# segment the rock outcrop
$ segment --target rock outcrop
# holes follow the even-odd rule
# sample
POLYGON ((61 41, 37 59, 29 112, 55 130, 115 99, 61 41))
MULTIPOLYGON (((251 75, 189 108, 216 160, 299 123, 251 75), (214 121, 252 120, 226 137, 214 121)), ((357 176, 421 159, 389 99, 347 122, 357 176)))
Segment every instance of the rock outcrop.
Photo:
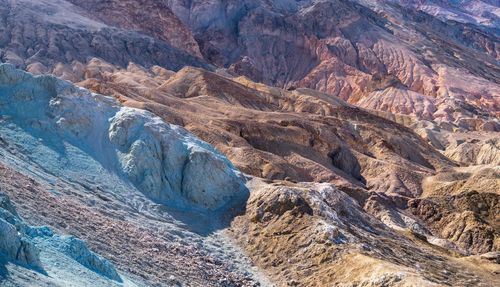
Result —
MULTIPOLYGON (((116 99, 92 93, 52 76, 34 76, 8 65, 0 65, 0 188, 11 197, 20 215, 31 225, 50 226, 54 233, 47 229, 31 229, 28 233, 40 251, 40 260, 44 271, 39 272, 7 263, 8 278, 6 282, 13 285, 66 286, 141 286, 156 285, 254 286, 258 280, 245 256, 224 237, 218 233, 237 212, 248 196, 245 179, 221 153, 180 127, 169 124, 147 111, 122 106, 116 99), (86 249, 87 244, 91 249, 108 258, 108 262, 86 249), (58 236, 55 232, 72 236, 58 236), (82 276, 71 276, 75 272, 82 276)), ((33 262, 29 246, 11 225, 2 226, 2 251, 7 250, 16 259, 33 262)))
POLYGON ((198 45, 193 36, 189 28, 185 27, 173 12, 161 1, 86 1, 68 0, 68 2, 85 10, 89 17, 102 22, 110 26, 119 28, 128 31, 135 31, 143 33, 157 39, 162 40, 174 47, 178 49, 200 58, 202 57, 198 45))
POLYGON ((70 257, 82 265, 103 276, 115 281, 122 282, 122 279, 111 263, 88 249, 84 241, 73 236, 67 236, 51 235, 50 232, 45 231, 43 236, 50 235, 50 240, 43 241, 38 245, 46 245, 70 257))
POLYGON ((308 87, 332 94, 362 107, 451 123, 470 130, 481 129, 486 122, 494 121, 498 126, 499 94, 498 80, 500 71, 498 64, 499 38, 497 24, 499 4, 482 1, 462 1, 458 4, 445 1, 365 1, 361 0, 345 1, 285 1, 273 2, 256 0, 223 2, 218 0, 190 2, 172 0, 167 2, 175 14, 191 29, 206 59, 237 74, 247 76, 262 83, 283 87, 308 87))
POLYGON ((0 65, 0 275, 11 285, 68 286, 291 286, 500 286, 498 275, 500 175, 500 116, 498 3, 494 1, 368 1, 362 0, 278 1, 256 0, 151 1, 0 0, 0 61, 9 62, 37 75, 22 72, 9 65, 0 65))
POLYGON ((36 268, 40 268, 41 264, 39 260, 39 251, 34 244, 24 233, 25 226, 22 225, 18 216, 8 197, 4 194, 0 192, 0 253, 3 260, 11 260, 17 263, 36 268))
MULTIPOLYGON (((0 253, 2 256, 0 260, 0 264, 6 264, 9 262, 18 265, 22 268, 32 269, 36 272, 39 272, 41 276, 47 275, 46 266, 48 263, 46 258, 42 254, 53 252, 51 255, 55 261, 60 256, 68 256, 77 262, 72 264, 80 264, 92 271, 113 281, 119 282, 123 282, 120 276, 111 263, 88 249, 84 241, 72 236, 61 236, 53 233, 51 229, 47 227, 33 227, 26 224, 19 216, 10 201, 9 197, 5 193, 0 193, 0 253)), ((13 275, 5 274, 0 270, 0 280, 9 282, 9 278, 13 275)), ((83 279, 78 277, 85 275, 72 274, 77 277, 72 279, 75 282, 83 279)), ((53 281, 60 280, 68 280, 68 278, 57 278, 53 281)), ((67 266, 60 266, 61 270, 69 267, 67 266)), ((114 286, 113 282, 109 282, 110 286, 114 286)), ((11 272, 17 272, 16 269, 11 272)))
MULTIPOLYGON (((498 137, 486 138, 480 139, 472 137, 471 139, 457 139, 451 142, 446 148, 444 154, 448 157, 460 163, 471 165, 500 165, 500 138, 498 137)), ((498 135, 500 133, 496 133, 494 136, 498 135)))
POLYGON ((185 68, 177 73, 158 74, 158 70, 145 70, 131 64, 126 71, 97 60, 92 60, 82 71, 90 76, 78 84, 99 93, 113 95, 129 106, 147 109, 168 121, 179 124, 218 148, 242 171, 250 175, 272 179, 288 179, 296 181, 315 181, 332 182, 342 185, 354 187, 370 186, 373 190, 386 191, 402 194, 418 194, 422 191, 415 180, 433 174, 435 170, 453 164, 440 154, 428 148, 427 144, 409 130, 393 123, 356 108, 337 98, 307 89, 286 91, 255 83, 245 78, 230 78, 200 69, 185 68), (380 180, 382 173, 394 173, 399 175, 393 175, 390 181, 380 180), (383 166, 385 171, 378 170, 383 166))
POLYGON ((209 145, 199 140, 181 128, 166 123, 148 112, 120 106, 114 99, 98 96, 77 88, 68 83, 49 76, 34 77, 9 65, 0 65, 0 85, 5 87, 0 98, 0 111, 3 117, 9 118, 24 128, 30 129, 36 133, 43 132, 45 137, 52 137, 57 141, 67 141, 89 152, 98 161, 108 168, 116 168, 117 174, 122 174, 148 196, 156 201, 174 206, 192 206, 211 209, 217 209, 237 198, 241 199, 245 197, 244 181, 229 161, 209 145))
POLYGON ((152 0, 147 5, 142 1, 131 1, 127 3, 123 1, 82 1, 14 0, 1 0, 0 5, 0 58, 2 62, 9 62, 21 68, 33 71, 47 72, 57 68, 60 63, 84 62, 93 57, 99 57, 118 65, 126 65, 131 61, 147 66, 160 65, 173 69, 178 69, 187 64, 197 66, 210 67, 207 63, 199 57, 199 51, 190 33, 167 7, 152 0))
POLYGON ((479 193, 475 190, 444 198, 434 197, 413 200, 408 203, 411 212, 426 222, 433 230, 437 231, 439 237, 447 239, 455 244, 462 253, 469 254, 481 254, 490 252, 499 249, 500 239, 495 228, 496 225, 495 220, 499 213, 498 195, 494 193, 479 193))
MULTIPOLYGON (((328 285, 351 286, 430 286, 443 284, 457 286, 470 284, 488 286, 489 282, 474 279, 477 275, 490 277, 486 272, 464 265, 457 265, 447 258, 450 254, 438 248, 430 253, 431 235, 427 238, 418 231, 419 225, 416 221, 410 234, 392 229, 366 212, 358 202, 331 184, 276 182, 269 184, 256 179, 249 184, 252 191, 247 207, 247 214, 236 218, 231 225, 234 236, 261 268, 280 286, 323 286, 328 285)), ((492 243, 489 239, 491 228, 483 229, 479 226, 472 228, 468 224, 462 235, 475 233, 473 242, 479 244, 492 243)), ((489 249, 478 245, 477 251, 481 252, 489 249)), ((449 224, 459 229, 459 225, 449 224)))
MULTIPOLYGON (((464 180, 470 178, 469 183, 447 181, 446 174, 453 173, 457 165, 436 150, 411 130, 351 105, 338 98, 312 90, 304 89, 283 90, 256 83, 244 77, 231 77, 193 68, 185 68, 176 73, 158 69, 145 69, 132 64, 125 70, 99 60, 92 60, 82 70, 91 77, 84 78, 80 85, 98 92, 113 95, 126 105, 147 109, 169 121, 178 123, 219 149, 244 172, 273 181, 271 185, 250 185, 251 194, 244 215, 235 219, 232 228, 234 236, 252 258, 275 282, 296 281, 298 285, 325 284, 333 283, 323 278, 341 278, 327 270, 338 270, 340 261, 319 259, 320 254, 326 254, 317 240, 311 240, 311 234, 320 234, 319 224, 310 224, 312 218, 329 208, 336 213, 354 208, 334 205, 318 207, 311 195, 319 186, 293 182, 308 181, 329 182, 334 194, 349 194, 337 201, 361 206, 359 212, 347 221, 366 219, 362 226, 390 232, 403 233, 394 243, 384 242, 379 248, 389 247, 394 250, 408 235, 420 245, 446 249, 459 254, 480 254, 498 249, 495 243, 497 228, 492 221, 462 205, 451 207, 444 204, 448 195, 465 196, 461 193, 475 188, 490 194, 498 180, 493 169, 475 167, 464 180), (306 273, 285 270, 295 270, 295 265, 286 259, 295 257, 302 258, 301 268, 308 264, 312 264, 306 273), (436 213, 443 214, 442 220, 428 220, 424 211, 429 205, 435 206, 436 213), (279 250, 267 260, 261 256, 270 251, 279 250), (282 239, 287 235, 297 238, 289 242, 282 239), (464 226, 464 231, 449 229, 464 226)), ((335 221, 336 229, 341 235, 334 245, 343 256, 342 263, 358 256, 366 262, 373 260, 391 270, 402 263, 383 252, 379 257, 349 251, 348 245, 340 243, 341 239, 354 238, 353 245, 365 242, 364 235, 353 236, 350 229, 335 221)), ((356 280, 370 284, 384 278, 393 284, 400 279, 407 284, 430 284, 409 268, 403 280, 396 274, 385 273, 369 278, 360 275, 356 280)), ((455 133, 413 119, 401 122, 417 131, 420 127, 436 133, 435 145, 449 146, 455 133), (448 138, 442 131, 450 133, 448 138)), ((469 275, 455 281, 447 276, 434 279, 449 284, 465 284, 469 275)), ((403 265, 412 266, 429 260, 416 256, 403 265)), ((375 270, 363 266, 367 273, 378 274, 375 270)), ((491 196, 493 210, 498 195, 491 196)), ((428 252, 418 249, 411 254, 424 254, 428 252)))
POLYGON ((462 1, 458 4, 439 1, 369 1, 361 0, 285 1, 271 2, 262 0, 228 1, 213 0, 195 1, 84 1, 62 0, 55 3, 45 0, 29 1, 25 0, 5 1, 0 4, 0 28, 3 32, 0 41, 0 59, 37 73, 78 74, 78 66, 95 57, 124 68, 131 62, 149 68, 155 64, 176 71, 187 65, 202 67, 213 70, 220 68, 232 74, 246 76, 255 81, 279 87, 307 87, 331 94, 362 107, 448 123, 467 130, 499 130, 499 55, 498 10, 497 3, 482 1, 462 1), (68 70, 63 67, 68 64, 77 66, 68 70))

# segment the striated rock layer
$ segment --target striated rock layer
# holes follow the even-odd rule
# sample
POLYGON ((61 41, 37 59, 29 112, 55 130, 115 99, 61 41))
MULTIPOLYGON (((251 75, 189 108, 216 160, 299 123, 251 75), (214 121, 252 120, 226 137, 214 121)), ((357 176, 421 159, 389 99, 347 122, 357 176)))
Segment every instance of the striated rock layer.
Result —
POLYGON ((250 0, 146 1, 0 0, 0 59, 37 74, 52 74, 108 97, 92 93, 50 76, 33 76, 5 65, 0 66, 0 189, 12 199, 12 204, 2 199, 0 227, 0 250, 8 260, 0 264, 3 282, 12 285, 92 285, 281 286, 499 286, 500 228, 498 224, 500 179, 499 62, 498 4, 494 1, 367 1, 363 0, 279 1, 250 0), (24 232, 12 219, 26 220, 27 225, 49 225, 24 232))
POLYGON ((147 109, 169 121, 182 125, 223 152, 242 171, 250 175, 272 179, 287 179, 297 181, 333 182, 352 187, 369 187, 374 191, 387 191, 391 193, 405 195, 420 195, 419 179, 447 166, 454 166, 451 162, 408 129, 352 106, 341 100, 312 90, 300 89, 293 91, 286 91, 255 83, 243 78, 230 79, 201 69, 185 68, 175 74, 153 68, 150 72, 132 64, 125 71, 98 60, 93 60, 84 68, 83 73, 91 76, 78 84, 100 93, 114 95, 127 105, 147 109), (380 167, 384 167, 383 174, 392 180, 382 180, 380 167))
MULTIPOLYGON (((472 168, 464 179, 471 182, 465 185, 448 174, 461 173, 458 164, 442 155, 433 145, 450 146, 457 133, 441 134, 437 129, 421 128, 435 136, 436 141, 428 143, 410 129, 352 106, 340 99, 309 89, 282 90, 253 82, 243 77, 233 78, 194 68, 185 68, 176 73, 156 67, 148 70, 131 63, 127 69, 121 69, 95 58, 81 70, 88 77, 78 84, 100 93, 113 95, 126 105, 149 110, 169 121, 182 125, 223 152, 241 170, 256 177, 266 178, 265 182, 251 181, 248 186, 251 191, 244 215, 235 218, 230 233, 260 268, 279 286, 291 281, 300 286, 358 283, 376 285, 381 282, 397 286, 401 281, 408 286, 440 284, 465 285, 472 283, 487 286, 497 268, 486 261, 480 261, 476 267, 466 259, 449 258, 453 254, 460 256, 498 251, 498 227, 495 220, 499 200, 494 188, 499 181, 498 170, 484 167, 472 168), (425 278, 413 266, 427 266, 425 278), (478 189, 480 194, 472 197, 468 194, 471 188, 478 189), (480 202, 484 209, 474 209, 474 202, 480 202), (338 269, 346 264, 354 264, 352 269, 338 269), (359 222, 359 230, 353 230, 352 222, 359 222), (339 270, 353 275, 344 278, 339 270), (302 181, 319 182, 324 184, 298 183, 302 181), (377 271, 382 265, 389 272, 377 271), (467 269, 466 273, 459 276, 458 271, 467 269), (405 274, 397 273, 403 266, 405 274), (317 234, 318 238, 312 239, 310 234, 317 234), (474 276, 488 279, 478 281, 474 276), (446 262, 440 267, 435 262, 446 262), (301 258, 297 262, 289 258, 301 258)), ((492 150, 487 157, 494 158, 496 151, 492 150)), ((420 130, 416 120, 413 130, 420 130)))
POLYGON ((0 249, 2 271, 0 271, 0 282, 6 286, 19 284, 30 285, 36 281, 38 286, 57 286, 67 284, 71 282, 81 282, 85 284, 95 283, 110 286, 137 286, 126 279, 122 279, 113 265, 103 258, 88 249, 85 242, 72 236, 63 236, 54 234, 52 230, 46 226, 40 227, 35 227, 27 225, 18 214, 7 195, 0 192, 0 236, 1 240, 0 249), (76 270, 78 273, 70 274, 76 270), (67 265, 62 265, 63 261, 67 265))
POLYGON ((345 1, 334 0, 312 1, 266 1, 258 0, 236 1, 219 1, 215 0, 190 2, 172 0, 167 2, 173 11, 185 24, 191 28, 205 58, 237 74, 246 76, 263 83, 285 87, 308 87, 332 94, 362 107, 451 123, 468 130, 488 129, 492 121, 498 130, 499 93, 500 68, 498 64, 500 46, 497 23, 499 7, 498 3, 482 1, 461 1, 457 4, 446 1, 365 1, 361 0, 345 1))
POLYGON ((35 72, 65 74, 78 71, 64 69, 65 64, 82 65, 95 56, 124 69, 130 61, 149 68, 155 64, 176 71, 186 65, 202 67, 213 70, 220 68, 235 75, 243 75, 257 82, 280 87, 307 87, 331 94, 361 107, 453 124, 454 129, 500 131, 499 113, 500 109, 499 87, 500 69, 498 62, 500 47, 498 23, 499 4, 493 1, 398 1, 332 0, 310 1, 219 0, 187 1, 172 0, 158 1, 79 1, 67 0, 51 1, 3 0, 0 4, 0 59, 35 72))
POLYGON ((190 32, 166 6, 150 0, 148 4, 143 1, 96 1, 92 2, 86 1, 14 0, 1 0, 0 5, 0 56, 1 62, 9 62, 17 66, 32 71, 47 72, 58 68, 59 63, 85 62, 92 57, 101 57, 114 64, 126 65, 130 60, 144 65, 160 65, 173 69, 178 69, 187 64, 197 66, 210 67, 200 57, 198 48, 190 32))
MULTIPOLYGON (((470 170, 468 177, 482 176, 482 180, 463 184, 453 175, 461 169, 410 129, 350 105, 340 99, 307 88, 287 91, 258 84, 242 77, 232 78, 195 68, 185 68, 176 73, 156 67, 147 70, 133 63, 125 70, 95 58, 79 70, 85 77, 79 84, 118 99, 96 95, 50 76, 32 76, 7 65, 1 66, 1 185, 30 224, 49 225, 56 229, 85 239, 92 248, 107 258, 136 285, 174 284, 219 286, 225 284, 232 286, 263 284, 314 286, 345 284, 404 286, 442 284, 496 286, 498 267, 485 256, 499 250, 497 223, 498 195, 491 184, 474 187, 481 190, 473 194, 462 187, 480 182, 498 182, 497 170, 470 170), (121 105, 149 110, 169 121, 181 125, 215 146, 243 171, 260 179, 247 180, 216 150, 179 127, 167 124, 152 113, 121 105), (485 255, 481 257, 463 257, 470 254, 485 255)), ((80 245, 65 241, 55 249, 64 252, 80 245)))

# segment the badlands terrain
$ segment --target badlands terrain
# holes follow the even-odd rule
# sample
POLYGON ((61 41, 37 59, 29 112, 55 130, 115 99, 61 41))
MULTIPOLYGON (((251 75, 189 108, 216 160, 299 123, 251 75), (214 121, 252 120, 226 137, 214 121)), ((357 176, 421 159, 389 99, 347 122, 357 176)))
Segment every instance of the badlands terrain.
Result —
POLYGON ((500 2, 493 0, 450 1, 280 0, 198 0, 194 1, 162 0, 0 0, 0 286, 500 286, 500 2))

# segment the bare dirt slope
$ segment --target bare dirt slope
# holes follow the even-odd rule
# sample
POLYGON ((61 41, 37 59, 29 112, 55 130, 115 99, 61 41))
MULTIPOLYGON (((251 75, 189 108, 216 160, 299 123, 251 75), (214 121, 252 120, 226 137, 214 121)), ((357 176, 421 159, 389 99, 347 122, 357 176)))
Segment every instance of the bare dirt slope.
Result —
MULTIPOLYGON (((126 105, 147 109, 168 120, 181 125, 218 148, 241 170, 248 174, 271 181, 250 184, 251 194, 244 215, 234 219, 230 233, 252 258, 278 285, 292 282, 300 286, 335 284, 352 284, 355 277, 359 284, 377 284, 383 281, 398 286, 445 284, 464 286, 468 284, 489 286, 489 280, 495 280, 496 265, 482 258, 478 266, 453 258, 471 254, 481 254, 498 251, 498 194, 494 189, 499 180, 498 169, 485 166, 472 167, 461 178, 476 186, 467 189, 453 174, 460 173, 459 162, 447 157, 410 129, 355 107, 335 97, 308 89, 283 90, 255 83, 244 77, 233 78, 194 68, 185 68, 176 73, 155 67, 150 70, 132 64, 125 70, 96 59, 89 62, 80 73, 88 76, 78 84, 98 92, 113 95, 126 105), (360 266, 354 265, 349 277, 343 277, 336 270, 346 262, 359 257, 360 266), (405 266, 405 274, 373 270, 382 266, 394 271, 405 266), (293 183, 303 181, 320 182, 325 184, 293 183), (453 193, 442 188, 454 189, 465 187, 453 193), (459 270, 470 270, 459 275, 459 270), (372 266, 369 262, 379 262, 372 266), (471 193, 472 188, 479 190, 471 193)), ((461 138, 458 134, 446 132, 440 137, 450 139, 440 143, 453 149, 452 138, 461 138)))

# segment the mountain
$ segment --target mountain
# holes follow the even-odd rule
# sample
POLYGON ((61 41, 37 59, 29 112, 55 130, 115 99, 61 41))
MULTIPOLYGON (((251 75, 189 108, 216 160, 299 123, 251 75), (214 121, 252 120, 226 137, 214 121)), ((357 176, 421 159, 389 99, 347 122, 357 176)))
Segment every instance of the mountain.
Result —
POLYGON ((418 10, 437 17, 441 19, 482 26, 486 28, 495 29, 498 31, 500 16, 500 9, 497 1, 472 1, 468 0, 448 1, 414 1, 416 0, 403 1, 395 0, 393 2, 403 6, 409 6, 418 10))
POLYGON ((147 67, 159 65, 176 71, 187 64, 212 69, 216 66, 265 84, 283 87, 308 87, 337 96, 361 107, 447 123, 468 130, 500 130, 497 117, 500 104, 498 99, 499 57, 498 3, 478 1, 348 1, 333 0, 313 1, 271 1, 257 0, 235 1, 136 1, 45 1, 3 0, 1 13, 3 36, 0 46, 2 59, 34 72, 51 72, 55 69, 60 71, 59 64, 78 62, 85 64, 94 56, 124 68, 131 62, 147 67))
POLYGON ((86 62, 88 57, 99 57, 115 64, 126 65, 130 61, 146 65, 160 64, 172 69, 177 69, 185 65, 210 67, 207 63, 197 57, 199 53, 191 34, 180 22, 165 5, 158 4, 154 1, 149 1, 149 5, 143 5, 142 1, 98 1, 90 2, 86 1, 16 0, 1 0, 0 13, 2 37, 0 43, 2 60, 30 70, 46 71, 47 67, 57 67, 57 63, 69 63, 75 61, 86 62), (155 14, 150 23, 145 21, 150 14, 155 14), (141 9, 136 9, 130 4, 140 5, 141 9), (161 24, 155 29, 153 23, 161 24), (135 13, 132 11, 144 11, 135 13))
POLYGON ((498 1, 250 0, 152 1, 0 0, 0 62, 0 85, 0 286, 378 286, 496 286, 500 284, 500 203, 500 80, 498 1))
POLYGON ((232 1, 226 6, 220 1, 198 1, 186 6, 184 1, 169 1, 170 5, 184 23, 193 29, 195 36, 206 59, 237 73, 267 84, 285 87, 307 87, 329 93, 362 107, 394 113, 415 116, 420 119, 450 122, 467 129, 481 129, 485 122, 495 121, 495 131, 498 127, 497 118, 480 115, 495 113, 499 111, 498 84, 499 73, 498 62, 499 37, 498 30, 489 30, 459 22, 446 22, 411 7, 419 7, 403 1, 394 4, 387 1, 232 1), (481 102, 474 96, 480 94, 481 102), (209 16, 200 17, 200 12, 209 16))
MULTIPOLYGON (((207 239, 190 230, 189 225, 199 233, 219 228, 216 219, 204 224, 195 217, 216 218, 222 211, 245 200, 248 194, 244 179, 228 160, 210 146, 194 137, 178 126, 170 125, 146 111, 122 107, 115 99, 93 94, 50 76, 33 77, 8 65, 1 65, 0 70, 2 124, 1 129, 1 147, 2 193, 8 194, 14 203, 23 203, 18 212, 35 225, 51 225, 57 230, 78 235, 124 270, 151 282, 160 281, 168 284, 171 275, 201 283, 217 282, 231 275, 231 271, 224 271, 226 260, 205 258, 204 240, 213 240, 216 246, 222 238, 207 239), (170 272, 166 278, 161 275, 170 272)), ((11 271, 6 267, 8 278, 11 271)), ((236 256, 224 254, 220 256, 236 256)))
MULTIPOLYGON (((447 252, 433 250, 429 245, 464 254, 482 254, 498 249, 494 217, 498 210, 496 188, 487 184, 479 194, 467 192, 454 195, 419 185, 423 178, 443 182, 447 187, 456 183, 445 174, 453 174, 456 164, 447 159, 409 129, 354 107, 328 95, 305 89, 286 91, 253 83, 243 78, 232 79, 199 69, 186 68, 176 73, 155 69, 147 71, 134 66, 121 70, 101 61, 94 60, 88 70, 104 70, 95 66, 108 67, 104 75, 95 74, 79 84, 111 94, 121 102, 81 90, 51 76, 35 77, 2 65, 2 159, 2 186, 15 202, 23 203, 18 210, 33 224, 54 226, 59 232, 79 235, 110 260, 136 284, 171 284, 177 280, 183 284, 220 284, 226 280, 233 286, 263 282, 262 275, 247 273, 251 261, 275 283, 294 281, 301 285, 348 282, 352 280, 373 284, 379 280, 409 284, 431 284, 432 280, 458 285, 471 280, 479 284, 494 280, 484 270, 471 267, 468 262, 456 263, 447 252), (355 258, 363 258, 360 263, 374 262, 391 270, 422 263, 432 278, 421 277, 415 267, 405 267, 404 272, 386 271, 380 274, 364 265, 358 266, 376 278, 367 277, 361 273, 351 278, 343 278, 328 271, 355 258), (151 110, 164 118, 181 124, 219 148, 248 176, 243 177, 216 151, 179 128, 167 124, 151 114, 122 104, 151 110), (233 241, 241 247, 232 252, 251 256, 240 263, 227 254, 233 241), (205 274, 212 263, 225 265, 225 273, 205 274), (273 271, 275 267, 294 270, 305 263, 306 269, 294 272, 273 271), (246 206, 235 213, 225 207, 227 203, 246 206), (436 273, 436 262, 441 262, 448 274, 436 273), (451 195, 458 204, 450 210, 446 199, 451 195), (38 207, 42 202, 52 207, 50 213, 38 207), (472 202, 484 202, 480 211, 473 208, 472 202), (281 251, 269 259, 261 254, 272 254, 277 247, 281 251), (449 229, 463 223, 468 229, 449 229), (413 249, 412 256, 406 257, 405 249, 413 249), (169 261, 163 262, 161 258, 174 255, 169 261), (286 257, 303 259, 287 262, 286 257), (227 120, 216 118, 225 113, 227 120), (129 237, 142 239, 130 242, 129 237), (412 236, 403 235, 406 229, 412 236), (157 262, 152 265, 143 260, 157 262)), ((498 180, 498 168, 486 167, 472 175, 494 183, 498 180)))

